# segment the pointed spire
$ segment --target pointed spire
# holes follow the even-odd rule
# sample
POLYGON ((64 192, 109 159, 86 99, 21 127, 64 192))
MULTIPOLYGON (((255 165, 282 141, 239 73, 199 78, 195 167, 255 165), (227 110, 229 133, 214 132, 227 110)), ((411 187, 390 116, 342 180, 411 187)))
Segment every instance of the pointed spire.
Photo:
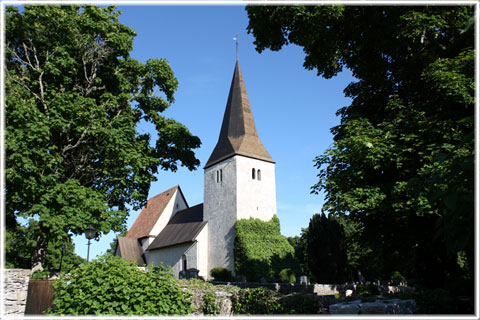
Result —
POLYGON ((269 154, 258 137, 244 82, 238 60, 237 59, 231 85, 221 129, 217 144, 205 166, 207 168, 215 164, 235 155, 240 155, 265 161, 275 163, 269 154))

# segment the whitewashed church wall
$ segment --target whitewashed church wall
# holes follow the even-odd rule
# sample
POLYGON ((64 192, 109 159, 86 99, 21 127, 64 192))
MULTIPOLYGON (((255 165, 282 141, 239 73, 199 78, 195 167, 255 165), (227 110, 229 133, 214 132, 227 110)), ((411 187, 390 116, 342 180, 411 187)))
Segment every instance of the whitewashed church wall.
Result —
POLYGON ((142 249, 144 253, 147 264, 149 264, 150 260, 150 251, 147 251, 147 249, 153 241, 154 241, 155 237, 148 237, 141 240, 142 249))
POLYGON ((159 249, 149 251, 149 255, 150 259, 149 265, 157 266, 161 263, 165 266, 172 266, 173 275, 177 278, 179 277, 179 274, 183 267, 182 264, 182 255, 186 254, 185 255, 187 260, 187 269, 192 268, 197 268, 197 242, 191 243, 182 244, 170 247, 159 249))
POLYGON ((208 221, 208 248, 209 252, 208 267, 208 271, 215 267, 228 267, 233 273, 234 269, 233 250, 234 228, 236 213, 236 177, 236 157, 232 157, 206 169, 204 173, 204 220, 208 221), (219 175, 218 183, 217 180, 217 171, 219 175), (220 178, 220 169, 221 171, 221 180, 220 178))
POLYGON ((177 189, 164 210, 160 217, 155 224, 151 231, 151 235, 157 236, 163 229, 176 212, 187 208, 187 205, 184 200, 180 193, 177 189))
POLYGON ((255 159, 240 156, 236 156, 237 160, 237 219, 247 219, 251 217, 260 219, 266 221, 270 220, 276 213, 276 196, 275 173, 275 164, 255 159), (253 180, 252 172, 253 168, 255 171, 255 177, 253 180), (260 170, 260 181, 258 178, 258 170, 260 170))
POLYGON ((199 271, 199 275, 205 279, 209 279, 208 260, 208 252, 209 254, 208 245, 208 223, 197 236, 196 241, 197 239, 197 268, 199 271))

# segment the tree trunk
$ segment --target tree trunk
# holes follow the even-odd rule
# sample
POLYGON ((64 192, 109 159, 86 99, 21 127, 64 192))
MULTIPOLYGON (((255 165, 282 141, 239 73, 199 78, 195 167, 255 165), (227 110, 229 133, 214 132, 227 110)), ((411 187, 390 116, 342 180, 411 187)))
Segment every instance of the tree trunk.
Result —
POLYGON ((47 249, 47 244, 39 235, 37 238, 37 245, 31 259, 32 273, 38 270, 43 270, 44 264, 45 266, 45 261, 47 249))

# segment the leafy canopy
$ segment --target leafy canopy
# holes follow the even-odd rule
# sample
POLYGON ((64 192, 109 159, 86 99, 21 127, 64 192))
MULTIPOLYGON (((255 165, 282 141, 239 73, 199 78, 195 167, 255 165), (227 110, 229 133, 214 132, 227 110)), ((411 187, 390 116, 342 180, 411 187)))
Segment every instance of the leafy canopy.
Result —
POLYGON ((260 52, 266 49, 279 50, 286 44, 300 45, 305 53, 304 67, 326 78, 331 78, 347 67, 358 81, 348 85, 343 92, 352 99, 352 104, 339 109, 340 124, 332 129, 334 144, 314 161, 319 171, 319 182, 312 187, 313 192, 325 191, 326 197, 324 208, 329 214, 344 217, 358 227, 358 240, 364 248, 373 250, 378 259, 380 276, 389 277, 394 270, 415 278, 431 286, 442 286, 445 279, 453 280, 458 276, 457 255, 465 252, 473 272, 474 217, 473 213, 474 97, 474 15, 473 6, 452 6, 286 6, 248 6, 249 25, 247 29, 254 35, 256 48, 260 52))
POLYGON ((200 146, 199 138, 191 134, 185 126, 160 114, 173 103, 178 82, 166 59, 152 58, 143 63, 130 57, 135 31, 119 22, 120 12, 113 7, 103 8, 94 6, 48 5, 26 5, 21 12, 15 7, 6 7, 5 44, 6 86, 5 112, 6 200, 7 227, 14 228, 18 217, 36 219, 40 225, 40 246, 44 250, 51 239, 62 240, 72 234, 81 234, 87 225, 92 224, 101 233, 120 232, 128 214, 127 204, 136 210, 145 204, 150 185, 159 169, 175 171, 179 164, 193 171, 199 164, 192 150, 200 146), (154 126, 157 134, 144 133, 140 128, 149 122, 154 126))

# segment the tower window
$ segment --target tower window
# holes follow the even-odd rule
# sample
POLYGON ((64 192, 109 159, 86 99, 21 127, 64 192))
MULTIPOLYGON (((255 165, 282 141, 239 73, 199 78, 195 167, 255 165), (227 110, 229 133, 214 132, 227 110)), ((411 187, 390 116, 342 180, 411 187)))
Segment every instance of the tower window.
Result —
POLYGON ((259 168, 257 171, 257 178, 260 182, 261 178, 261 171, 259 168))
POLYGON ((252 168, 252 179, 254 180, 256 177, 256 172, 255 168, 252 168))
POLYGON ((220 169, 220 170, 220 181, 221 183, 223 178, 222 169, 220 169))
POLYGON ((218 170, 216 171, 217 177, 217 184, 219 181, 219 171, 218 170))

